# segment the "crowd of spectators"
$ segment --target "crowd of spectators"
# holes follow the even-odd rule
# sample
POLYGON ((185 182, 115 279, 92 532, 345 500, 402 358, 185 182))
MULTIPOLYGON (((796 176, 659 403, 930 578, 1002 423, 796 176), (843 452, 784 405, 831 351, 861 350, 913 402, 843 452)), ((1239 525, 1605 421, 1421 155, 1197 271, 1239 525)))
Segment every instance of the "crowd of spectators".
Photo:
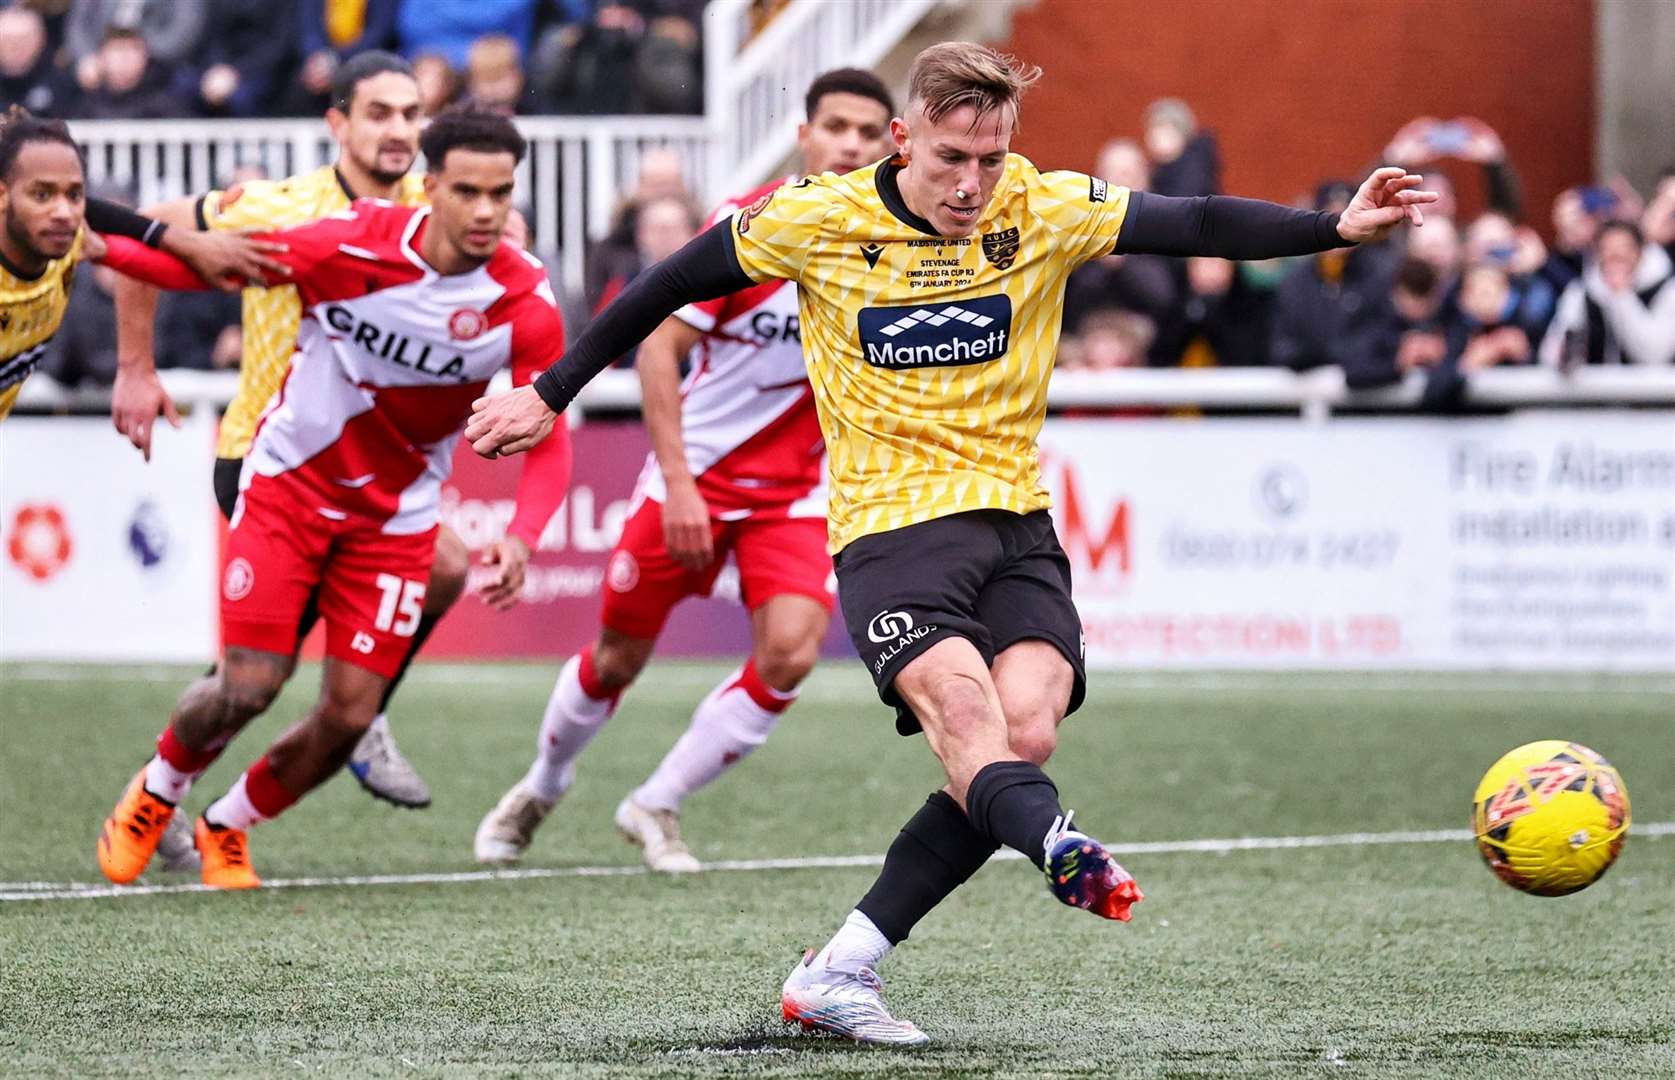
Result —
POLYGON ((704 0, 0 0, 0 110, 16 102, 37 113, 68 118, 117 119, 318 115, 325 110, 331 75, 339 63, 366 49, 391 49, 411 58, 422 74, 427 109, 432 112, 462 97, 514 113, 572 114, 695 113, 702 110, 700 24, 704 0))
MULTIPOLYGON (((1466 380, 1475 371, 1510 363, 1675 365, 1675 167, 1666 169, 1645 201, 1624 181, 1564 190, 1551 208, 1552 243, 1528 223, 1515 173, 1499 136, 1481 120, 1419 118, 1402 127, 1384 150, 1381 161, 1421 169, 1445 198, 1427 213, 1423 228, 1403 227, 1386 242, 1296 259, 1260 263, 1131 255, 1102 258, 1076 271, 1069 284, 1060 367, 1098 370, 1145 366, 1279 366, 1299 371, 1336 364, 1356 389, 1385 386, 1421 371, 1426 406, 1445 410, 1461 403, 1466 380), (1446 176, 1433 166, 1445 157, 1475 164, 1485 170, 1487 209, 1462 221, 1446 176)), ((1186 196, 1220 194, 1217 144, 1185 103, 1168 98, 1148 108, 1142 140, 1119 138, 1104 146, 1094 170, 1105 180, 1139 190, 1186 196)), ((1322 210, 1340 210, 1354 193, 1349 180, 1321 182, 1308 202, 1322 210)))

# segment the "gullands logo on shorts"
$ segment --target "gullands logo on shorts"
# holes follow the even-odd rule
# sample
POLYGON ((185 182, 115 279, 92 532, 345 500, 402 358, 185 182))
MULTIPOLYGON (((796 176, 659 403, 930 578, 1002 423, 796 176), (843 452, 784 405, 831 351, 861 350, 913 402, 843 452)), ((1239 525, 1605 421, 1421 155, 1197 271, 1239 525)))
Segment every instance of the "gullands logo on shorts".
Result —
POLYGON ((940 629, 936 624, 914 626, 914 619, 907 612, 885 610, 874 616, 869 622, 867 630, 868 638, 876 644, 886 645, 875 660, 873 666, 875 675, 879 674, 888 663, 915 642, 940 629))
POLYGON ((866 362, 875 367, 890 369, 972 365, 998 359, 1008 351, 1012 317, 1011 299, 1003 294, 940 303, 866 308, 858 312, 858 328, 866 362))

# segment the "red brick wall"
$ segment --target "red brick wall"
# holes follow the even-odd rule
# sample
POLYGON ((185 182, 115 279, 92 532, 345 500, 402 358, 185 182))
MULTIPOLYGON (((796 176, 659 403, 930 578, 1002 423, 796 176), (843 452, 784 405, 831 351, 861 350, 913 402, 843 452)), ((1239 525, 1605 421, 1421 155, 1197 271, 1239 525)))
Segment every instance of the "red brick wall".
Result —
MULTIPOLYGON (((1327 176, 1360 176, 1399 126, 1416 115, 1478 115, 1500 132, 1525 184, 1527 217, 1545 233, 1554 194, 1590 177, 1593 141, 1593 16, 1591 0, 1401 0, 1043 0, 1015 15, 1013 39, 1003 46, 1046 70, 1026 103, 1023 131, 1014 146, 1044 167, 1090 169, 1100 143, 1115 135, 1139 136, 1144 108, 1158 96, 1181 96, 1221 141, 1224 186, 1229 192, 1286 201, 1327 176)), ((1482 204, 1481 172, 1474 165, 1448 164, 1466 211, 1482 204)))

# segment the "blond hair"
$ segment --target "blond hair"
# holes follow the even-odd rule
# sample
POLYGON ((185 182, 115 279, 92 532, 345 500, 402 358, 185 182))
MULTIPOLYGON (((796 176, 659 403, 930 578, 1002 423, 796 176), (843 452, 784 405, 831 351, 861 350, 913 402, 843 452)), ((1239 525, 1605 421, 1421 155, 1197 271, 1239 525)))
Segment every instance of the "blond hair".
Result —
POLYGON ((934 123, 953 111, 965 106, 974 106, 979 116, 1009 106, 1017 113, 1024 93, 1041 77, 1041 69, 1033 65, 1026 65, 1014 57, 979 44, 968 42, 945 42, 925 48, 914 60, 909 71, 909 107, 918 103, 928 120, 934 123))

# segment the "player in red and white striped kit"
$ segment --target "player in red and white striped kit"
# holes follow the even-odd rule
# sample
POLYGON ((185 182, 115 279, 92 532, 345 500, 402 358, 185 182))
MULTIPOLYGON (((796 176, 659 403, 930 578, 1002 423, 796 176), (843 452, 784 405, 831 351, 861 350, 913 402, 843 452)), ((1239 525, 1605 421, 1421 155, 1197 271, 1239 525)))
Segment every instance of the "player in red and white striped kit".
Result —
MULTIPOLYGON (((322 696, 307 717, 280 736, 199 819, 194 832, 206 885, 240 889, 260 884, 246 854, 246 830, 275 816, 339 769, 374 716, 418 624, 438 526, 439 496, 463 422, 495 373, 510 365, 516 382, 527 383, 562 347, 562 324, 545 272, 533 257, 500 242, 525 144, 509 120, 487 112, 459 111, 437 116, 422 137, 431 207, 416 209, 370 199, 309 225, 277 233, 305 312, 284 386, 263 415, 244 465, 222 579, 223 659, 215 672, 189 687, 178 703, 149 763, 134 777, 100 834, 97 856, 107 877, 122 884, 140 875, 188 787, 248 721, 266 710, 294 669, 297 621, 312 593, 327 629, 322 696)), ((563 430, 551 449, 525 467, 519 507, 537 537, 567 488, 571 453, 563 430)), ((155 252, 113 249, 116 267, 166 287, 192 287, 188 271, 155 252)), ((500 546, 502 597, 514 593, 528 549, 500 546)))
MULTIPOLYGON (((576 757, 616 709, 619 696, 644 668, 671 608, 688 596, 709 594, 730 553, 736 563, 743 601, 750 612, 754 647, 750 657, 699 703, 688 728, 649 778, 619 804, 615 823, 655 871, 682 872, 701 868, 680 837, 678 814, 682 800, 747 755, 767 738, 815 662, 829 619, 835 585, 827 549, 824 445, 801 349, 795 285, 774 281, 683 309, 640 345, 637 356, 646 423, 653 445, 620 540, 607 565, 600 636, 564 665, 545 711, 533 765, 481 822, 473 846, 479 861, 501 864, 522 858, 536 829, 574 779, 576 757), (678 369, 684 356, 692 367, 682 385, 678 369)), ((886 155, 893 103, 883 84, 869 72, 844 68, 819 76, 810 87, 798 141, 805 173, 849 172, 886 155)), ((716 210, 712 222, 766 197, 784 178, 750 192, 716 210)))

